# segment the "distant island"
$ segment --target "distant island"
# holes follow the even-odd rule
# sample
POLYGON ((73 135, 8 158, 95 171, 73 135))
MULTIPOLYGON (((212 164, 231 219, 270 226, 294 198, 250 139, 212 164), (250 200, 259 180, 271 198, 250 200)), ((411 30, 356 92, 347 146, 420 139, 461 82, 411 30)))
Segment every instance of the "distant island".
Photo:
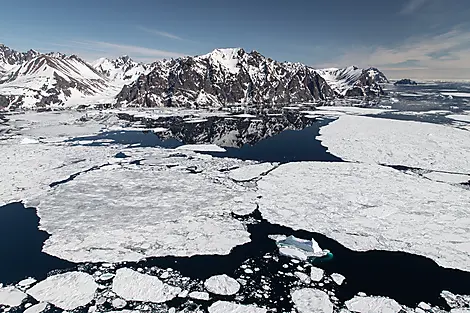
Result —
POLYGON ((394 83, 395 86, 400 85, 418 85, 418 83, 417 82, 410 79, 402 79, 394 83))

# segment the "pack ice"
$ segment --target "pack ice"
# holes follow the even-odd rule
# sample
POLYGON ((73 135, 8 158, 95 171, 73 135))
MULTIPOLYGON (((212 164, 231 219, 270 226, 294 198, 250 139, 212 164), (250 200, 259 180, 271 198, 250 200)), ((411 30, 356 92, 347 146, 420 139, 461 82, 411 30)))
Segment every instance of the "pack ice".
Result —
POLYGON ((322 145, 328 148, 329 152, 345 160, 375 164, 400 165, 438 171, 443 171, 470 174, 470 137, 468 131, 449 126, 420 122, 395 120, 370 117, 343 115, 339 119, 320 129, 320 135, 316 138, 321 141, 322 145))
POLYGON ((406 252, 426 256, 434 260, 440 265, 470 271, 470 216, 467 211, 470 200, 470 191, 443 183, 435 182, 411 175, 383 166, 351 163, 309 162, 283 164, 258 181, 259 209, 265 218, 272 223, 280 224, 296 229, 302 229, 321 233, 339 242, 349 248, 362 251, 377 249, 406 252))

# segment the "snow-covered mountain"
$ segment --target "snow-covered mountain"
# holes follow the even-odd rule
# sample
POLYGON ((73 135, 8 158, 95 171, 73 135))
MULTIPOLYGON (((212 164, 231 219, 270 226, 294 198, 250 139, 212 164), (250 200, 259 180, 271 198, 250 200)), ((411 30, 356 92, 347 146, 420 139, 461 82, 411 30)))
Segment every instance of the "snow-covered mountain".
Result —
POLYGON ((82 105, 131 106, 153 107, 158 106, 219 107, 235 104, 256 105, 272 105, 329 100, 337 97, 364 96, 375 96, 383 93, 380 83, 387 82, 385 76, 375 68, 364 70, 355 67, 319 70, 300 63, 279 62, 266 57, 255 51, 247 52, 240 48, 228 49, 217 49, 205 55, 157 61, 150 65, 138 63, 126 56, 113 60, 102 58, 90 64, 76 56, 68 56, 57 52, 41 54, 33 50, 24 53, 15 51, 0 44, 0 108, 14 109, 19 108, 25 109, 74 107, 82 105))
POLYGON ((59 54, 39 54, 29 60, 14 67, 0 78, 0 94, 9 97, 10 101, 9 106, 13 108, 20 106, 24 108, 38 108, 61 107, 66 104, 71 105, 79 105, 84 101, 91 97, 105 93, 109 86, 108 81, 99 73, 87 63, 76 56, 66 56, 59 54))
POLYGON ((92 63, 93 68, 94 68, 100 73, 111 80, 111 82, 114 82, 118 84, 123 84, 130 83, 136 80, 140 75, 145 74, 149 66, 145 64, 135 62, 128 56, 126 55, 113 60, 106 58, 101 58, 92 63))
POLYGON ((316 70, 336 92, 343 96, 352 96, 375 95, 383 93, 380 84, 387 83, 389 82, 385 75, 376 68, 362 69, 353 66, 345 68, 333 68, 316 70))
POLYGON ((363 70, 356 68, 349 68, 341 70, 316 70, 301 63, 281 63, 266 57, 255 51, 248 53, 239 47, 234 49, 217 49, 208 54, 194 57, 184 57, 176 59, 160 61, 153 64, 152 69, 147 75, 140 76, 133 84, 125 86, 117 98, 117 104, 151 107, 156 106, 214 106, 218 107, 236 103, 261 104, 284 104, 324 100, 344 96, 362 96, 379 95, 383 92, 377 79, 386 78, 377 70, 363 70))
POLYGON ((30 60, 40 54, 39 52, 32 50, 25 52, 20 52, 13 50, 6 46, 0 43, 0 77, 8 71, 12 69, 16 66, 30 60))

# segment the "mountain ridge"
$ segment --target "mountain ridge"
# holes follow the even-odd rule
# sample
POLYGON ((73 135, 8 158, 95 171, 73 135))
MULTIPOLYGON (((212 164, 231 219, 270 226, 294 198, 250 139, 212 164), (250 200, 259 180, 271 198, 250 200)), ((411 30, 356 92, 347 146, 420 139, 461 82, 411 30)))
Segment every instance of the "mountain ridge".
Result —
POLYGON ((221 48, 202 55, 159 60, 147 65, 134 61, 127 55, 115 59, 101 58, 93 62, 87 62, 75 55, 68 56, 59 52, 42 53, 32 50, 25 52, 18 52, 0 43, 0 108, 12 110, 17 109, 39 109, 64 108, 82 106, 103 106, 107 107, 124 106, 148 107, 163 106, 190 107, 220 107, 239 104, 252 105, 275 105, 305 102, 318 102, 347 97, 375 97, 384 94, 380 84, 389 81, 377 68, 361 69, 354 67, 339 69, 317 69, 298 62, 279 62, 263 55, 255 50, 248 52, 241 48, 221 48))

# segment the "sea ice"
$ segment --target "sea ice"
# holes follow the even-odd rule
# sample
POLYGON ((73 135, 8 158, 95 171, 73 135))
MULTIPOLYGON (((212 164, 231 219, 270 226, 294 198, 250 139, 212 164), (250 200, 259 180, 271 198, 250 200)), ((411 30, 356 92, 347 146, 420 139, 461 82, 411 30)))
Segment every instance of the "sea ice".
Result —
POLYGON ((194 292, 190 292, 188 296, 193 299, 200 300, 208 301, 210 299, 210 295, 206 292, 192 291, 194 292))
POLYGON ((20 142, 20 144, 35 144, 39 143, 39 140, 31 138, 28 138, 27 137, 23 138, 20 142))
POLYGON ((314 239, 309 240, 301 239, 297 238, 293 236, 288 237, 283 239, 276 240, 276 245, 278 246, 280 254, 286 256, 304 261, 315 258, 325 256, 329 251, 322 250, 314 239))
POLYGON ((296 310, 300 313, 333 313, 333 305, 328 296, 324 291, 308 288, 296 290, 291 294, 292 300, 295 306, 296 310))
POLYGON ((346 302, 346 306, 351 312, 364 313, 397 313, 401 311, 401 307, 395 300, 387 298, 381 297, 359 297, 357 296, 352 299, 346 302))
POLYGON ((215 294, 222 295, 233 295, 237 293, 240 289, 240 284, 234 279, 224 274, 222 275, 213 276, 207 279, 204 283, 205 288, 210 292, 215 294))
POLYGON ((331 273, 331 277, 336 284, 338 285, 342 285, 342 284, 345 279, 346 278, 342 275, 337 273, 333 273, 332 275, 331 273))
POLYGON ((225 149, 214 144, 189 144, 187 145, 180 146, 175 149, 176 150, 186 150, 198 152, 226 152, 226 150, 225 149))
POLYGON ((217 301, 208 308, 208 312, 211 313, 267 313, 267 310, 253 305, 244 305, 231 302, 221 301, 217 301))
POLYGON ((321 281, 324 275, 324 270, 316 267, 311 266, 310 276, 311 280, 317 282, 321 281))
POLYGON ((181 291, 180 287, 175 287, 164 283, 159 279, 157 277, 139 273, 131 269, 125 268, 117 269, 116 275, 113 281, 112 291, 122 298, 128 301, 136 301, 158 303, 162 303, 174 299, 181 291))
POLYGON ((48 302, 64 310, 73 310, 79 307, 84 306, 91 302, 93 299, 98 286, 91 275, 81 272, 67 272, 67 273, 51 276, 27 290, 28 294, 40 302, 48 302))
POLYGON ((445 117, 456 121, 465 122, 469 122, 470 124, 470 114, 465 115, 461 114, 454 114, 452 115, 448 115, 445 117))
MULTIPOLYGON (((229 164, 242 165, 246 162, 216 158, 212 160, 199 159, 195 154, 193 159, 177 158, 180 163, 204 169, 204 174, 191 174, 181 169, 146 165, 135 168, 118 168, 111 171, 97 170, 80 175, 72 181, 58 186, 45 195, 37 206, 41 219, 40 228, 52 235, 45 243, 43 249, 46 253, 75 262, 107 262, 136 261, 146 257, 171 255, 186 256, 197 254, 226 254, 235 246, 249 242, 249 235, 242 223, 231 216, 229 212, 249 209, 254 210, 255 204, 245 200, 245 196, 251 194, 254 200, 254 193, 248 189, 235 183, 218 170, 229 164)), ((150 154, 158 163, 168 159, 168 150, 151 148, 150 154)), ((147 154, 137 154, 133 148, 134 153, 132 157, 146 158, 147 154)))
POLYGON ((27 287, 33 284, 37 281, 35 278, 27 278, 23 280, 21 280, 18 284, 18 286, 23 287, 27 287))
POLYGON ((47 309, 48 305, 48 303, 44 302, 40 302, 42 303, 39 303, 30 307, 23 312, 26 313, 39 313, 43 312, 47 309))
POLYGON ((258 181, 259 209, 265 218, 272 223, 280 224, 296 229, 302 229, 321 233, 352 249, 363 251, 377 249, 377 250, 400 251, 422 255, 432 259, 442 266, 470 271, 470 218, 465 210, 470 202, 470 191, 447 184, 435 182, 411 175, 384 166, 351 163, 311 162, 300 162, 283 164, 258 181))
POLYGON ((21 305, 23 301, 27 298, 27 295, 21 291, 11 286, 6 286, 8 287, 0 287, 0 305, 3 305, 11 307, 15 307, 21 305))
POLYGON ((468 175, 456 174, 440 172, 429 172, 431 173, 427 173, 423 174, 423 176, 437 182, 444 182, 454 184, 458 184, 465 183, 470 181, 470 174, 468 175))
POLYGON ((270 163, 260 163, 246 166, 232 170, 229 174, 229 177, 235 181, 239 182, 243 182, 250 181, 259 177, 273 169, 277 165, 270 163))
POLYGON ((118 298, 114 299, 113 299, 111 304, 112 304, 113 307, 117 309, 121 309, 125 307, 127 304, 127 302, 125 300, 118 298))
POLYGON ((328 125, 321 128, 318 138, 323 146, 327 147, 329 152, 345 160, 368 163, 376 163, 392 165, 400 165, 431 170, 470 174, 470 137, 468 131, 449 126, 420 122, 345 115, 328 125))

